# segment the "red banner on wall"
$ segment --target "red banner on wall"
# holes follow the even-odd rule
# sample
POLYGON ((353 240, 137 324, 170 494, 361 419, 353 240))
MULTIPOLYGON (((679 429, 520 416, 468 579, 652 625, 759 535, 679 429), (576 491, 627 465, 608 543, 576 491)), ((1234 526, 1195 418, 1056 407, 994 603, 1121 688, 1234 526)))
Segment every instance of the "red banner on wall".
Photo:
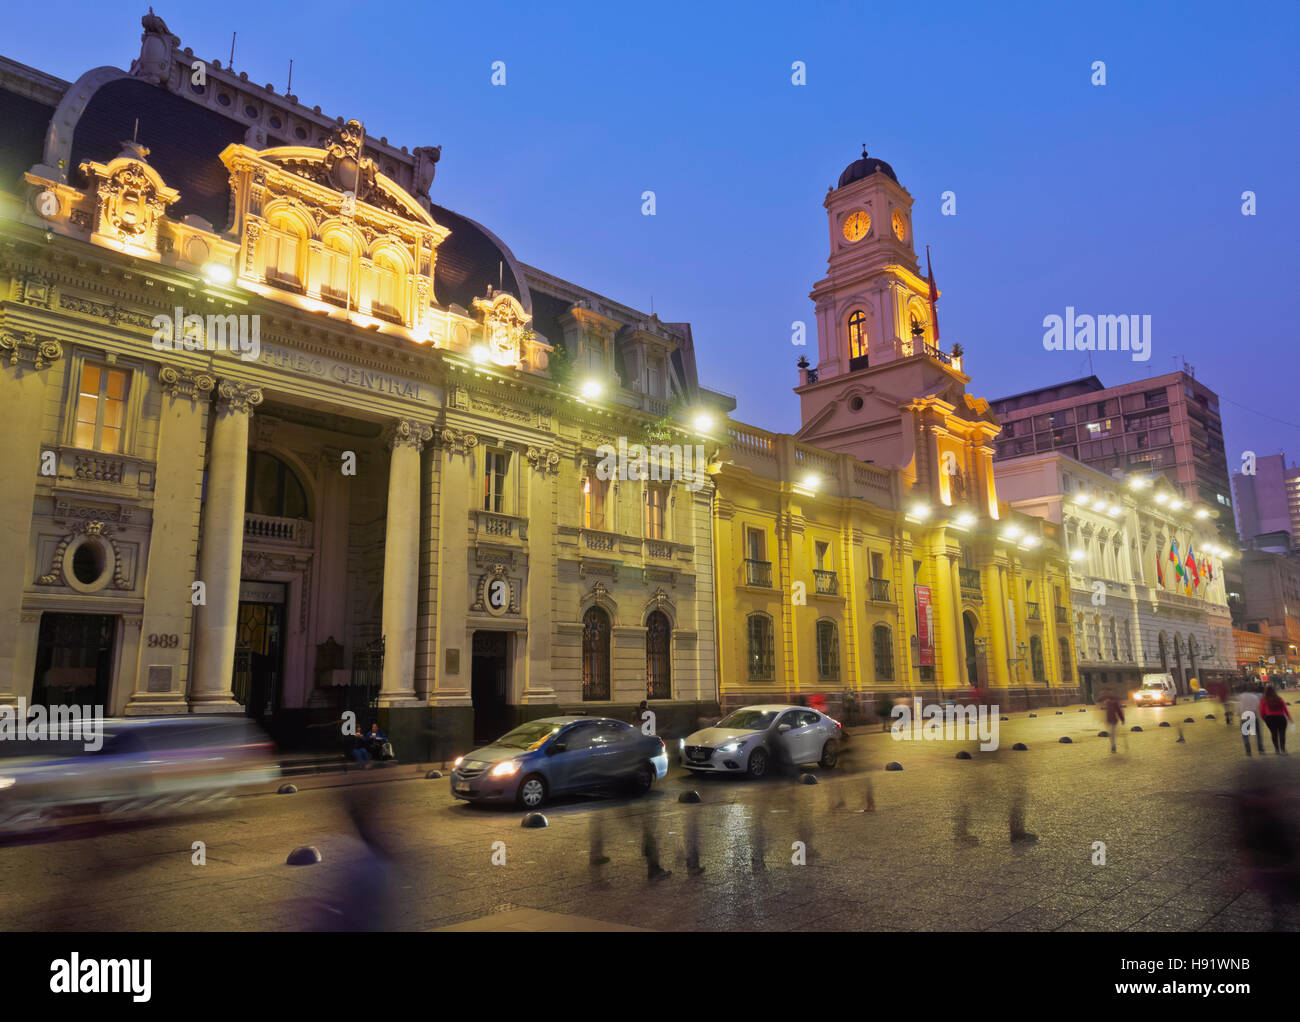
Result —
POLYGON ((928 586, 914 585, 916 604, 918 647, 918 666, 934 667, 933 612, 931 598, 931 591, 928 586))

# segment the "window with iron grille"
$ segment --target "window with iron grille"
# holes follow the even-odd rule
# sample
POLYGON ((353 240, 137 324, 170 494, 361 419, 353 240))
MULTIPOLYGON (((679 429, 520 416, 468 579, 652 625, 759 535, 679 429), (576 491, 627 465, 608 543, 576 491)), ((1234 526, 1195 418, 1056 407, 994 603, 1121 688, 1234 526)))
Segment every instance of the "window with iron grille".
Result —
POLYGON ((890 630, 887 626, 878 624, 873 629, 873 653, 876 681, 892 682, 894 678, 894 664, 892 638, 890 630))
POLYGON ((647 619, 647 699, 671 699, 671 627, 666 615, 659 611, 653 611, 647 619))
POLYGON ((1060 637, 1059 641, 1062 682, 1069 682, 1073 680, 1072 665, 1070 655, 1069 639, 1060 637))
POLYGON ((774 676, 774 637, 773 622, 771 616, 764 613, 752 613, 747 618, 749 676, 750 680, 772 680, 774 676))
POLYGON ((1033 679, 1038 682, 1045 682, 1046 676, 1044 658, 1041 639, 1037 636, 1032 636, 1030 644, 1031 664, 1033 679))
POLYGON ((585 614, 583 620, 582 651, 582 683, 584 700, 610 700, 610 624, 608 615, 600 607, 592 607, 585 614))
POLYGON ((816 630, 817 658, 819 681, 837 681, 839 677, 839 652, 837 628, 835 622, 828 620, 817 621, 816 630))

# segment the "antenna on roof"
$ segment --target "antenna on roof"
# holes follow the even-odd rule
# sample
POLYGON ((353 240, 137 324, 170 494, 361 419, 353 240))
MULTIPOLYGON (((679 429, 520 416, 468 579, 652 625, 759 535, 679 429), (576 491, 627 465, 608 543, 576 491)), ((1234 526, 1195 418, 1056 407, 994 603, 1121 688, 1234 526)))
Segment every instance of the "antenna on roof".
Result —
POLYGON ((289 62, 289 66, 288 83, 285 91, 287 97, 291 92, 292 75, 293 65, 293 59, 291 58, 289 62))
POLYGON ((138 143, 138 131, 139 119, 138 116, 135 120, 133 135, 133 143, 138 143))
POLYGON ((499 280, 498 291, 503 290, 503 260, 499 260, 499 280))
POLYGON ((232 32, 232 41, 229 62, 227 66, 229 70, 233 70, 233 58, 235 50, 235 43, 237 32, 232 32))

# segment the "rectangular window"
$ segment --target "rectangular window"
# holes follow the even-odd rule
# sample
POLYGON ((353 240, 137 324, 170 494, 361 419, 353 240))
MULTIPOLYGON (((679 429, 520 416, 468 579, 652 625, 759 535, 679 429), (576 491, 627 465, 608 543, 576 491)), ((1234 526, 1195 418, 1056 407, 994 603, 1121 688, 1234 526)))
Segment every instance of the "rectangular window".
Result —
POLYGON ((746 529, 746 544, 748 559, 755 561, 765 561, 765 535, 763 531, 755 529, 746 529))
POLYGON ((667 504, 667 487, 655 485, 647 485, 645 492, 645 538, 660 540, 665 539, 665 512, 667 504))
POLYGON ((883 555, 878 552, 872 552, 870 556, 870 561, 871 565, 870 569, 871 577, 875 579, 884 579, 884 560, 883 555))
POLYGON ((484 493, 483 510, 506 514, 506 480, 509 466, 510 452, 496 449, 487 449, 485 453, 484 470, 484 493))
POLYGON ((605 526, 605 506, 608 484, 608 480, 601 480, 593 470, 589 470, 584 477, 582 490, 583 508, 583 524, 586 529, 603 530, 605 526))
POLYGON ((124 428, 128 382, 128 371, 87 363, 83 365, 76 409, 76 420, 73 439, 75 446, 110 453, 121 453, 124 428))
POLYGON ((825 571, 832 570, 832 566, 829 562, 829 543, 818 540, 815 544, 815 559, 817 569, 825 571))

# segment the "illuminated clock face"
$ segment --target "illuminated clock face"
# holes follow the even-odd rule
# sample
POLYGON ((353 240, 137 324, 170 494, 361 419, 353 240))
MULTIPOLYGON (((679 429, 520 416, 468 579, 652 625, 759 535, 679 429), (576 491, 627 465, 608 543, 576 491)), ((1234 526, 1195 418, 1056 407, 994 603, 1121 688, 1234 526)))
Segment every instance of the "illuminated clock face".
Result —
POLYGON ((851 213, 844 221, 843 230, 844 237, 851 242, 855 242, 866 236, 870 229, 871 221, 870 215, 864 210, 858 210, 851 213))
POLYGON ((906 219, 900 210, 894 210, 892 216, 892 227, 895 235, 899 241, 905 241, 907 237, 907 228, 906 219))

